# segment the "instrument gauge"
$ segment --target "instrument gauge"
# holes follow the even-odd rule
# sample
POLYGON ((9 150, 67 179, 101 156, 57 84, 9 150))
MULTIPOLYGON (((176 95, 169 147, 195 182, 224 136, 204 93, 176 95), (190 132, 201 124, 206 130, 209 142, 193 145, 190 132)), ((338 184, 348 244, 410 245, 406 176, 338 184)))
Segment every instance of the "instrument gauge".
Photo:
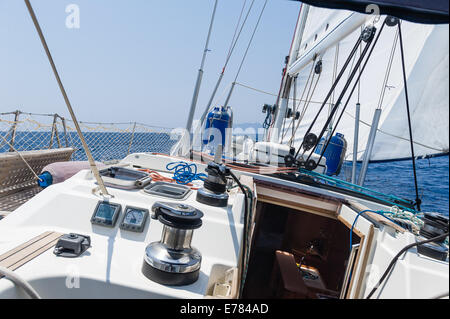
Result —
POLYGON ((120 204, 111 203, 106 201, 100 201, 97 205, 93 214, 91 218, 91 223, 103 226, 110 227, 114 227, 118 218, 120 214, 121 208, 120 204))
POLYGON ((144 230, 146 221, 149 214, 149 212, 147 209, 134 207, 128 205, 125 209, 123 219, 119 227, 124 230, 137 232, 141 232, 144 230))

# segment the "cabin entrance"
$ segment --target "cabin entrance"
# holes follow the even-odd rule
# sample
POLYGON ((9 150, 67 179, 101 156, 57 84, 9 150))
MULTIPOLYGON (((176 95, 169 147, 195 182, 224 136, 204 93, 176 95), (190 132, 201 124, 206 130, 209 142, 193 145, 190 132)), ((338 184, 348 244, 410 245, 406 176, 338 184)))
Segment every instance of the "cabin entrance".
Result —
MULTIPOLYGON (((345 279, 347 266, 350 254, 350 229, 336 218, 329 217, 324 214, 320 215, 302 210, 266 202, 258 201, 256 209, 256 222, 248 268, 243 294, 243 298, 339 298, 345 279)), ((356 244, 360 242, 360 238, 353 233, 352 243, 356 244)))

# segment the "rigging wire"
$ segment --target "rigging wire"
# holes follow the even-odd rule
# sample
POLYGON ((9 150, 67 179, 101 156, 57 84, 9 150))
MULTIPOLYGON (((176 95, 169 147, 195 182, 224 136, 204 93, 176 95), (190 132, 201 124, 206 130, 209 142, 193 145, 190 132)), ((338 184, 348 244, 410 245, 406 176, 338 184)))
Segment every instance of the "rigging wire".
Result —
MULTIPOLYGON (((245 0, 243 3, 242 9, 241 9, 237 24, 236 25, 232 40, 231 41, 230 46, 228 51, 226 60, 225 64, 226 66, 227 62, 231 56, 235 41, 236 37, 239 27, 242 16, 247 2, 247 0, 245 0)), ((247 14, 246 18, 248 16, 247 14)))
MULTIPOLYGON (((304 87, 300 99, 297 106, 300 106, 300 104, 303 100, 303 98, 309 83, 309 80, 313 81, 315 74, 313 72, 315 64, 315 58, 312 62, 311 69, 304 87), (312 79, 311 80, 311 75, 313 75, 312 79)), ((295 106, 296 98, 297 81, 298 75, 294 77, 294 81, 293 86, 294 84, 294 90, 293 105, 295 106)), ((291 120, 292 126, 292 134, 293 136, 296 129, 296 126, 294 129, 295 123, 295 119, 291 120)), ((308 101, 304 100, 305 103, 302 109, 302 110, 301 114, 305 108, 306 102, 308 101)), ((286 134, 288 133, 286 132, 285 131, 282 137, 283 139, 286 134)), ((297 108, 296 106, 294 111, 294 115, 295 113, 297 108)), ((292 137, 289 142, 290 145, 292 139, 292 137)), ((299 119, 300 121, 300 117, 299 115, 299 119)))
POLYGON ((224 104, 225 109, 227 107, 236 83, 239 75, 241 71, 246 58, 249 50, 253 41, 253 39, 255 35, 266 7, 268 0, 265 0, 264 4, 262 8, 250 39, 247 46, 244 54, 237 71, 233 82, 228 95, 224 104))
POLYGON ((288 102, 292 100, 292 110, 291 119, 285 131, 285 125, 287 121, 288 118, 286 117, 283 122, 282 136, 281 141, 282 141, 291 127, 292 127, 292 132, 294 132, 295 118, 295 114, 296 116, 297 109, 300 103, 299 102, 296 95, 297 93, 297 76, 293 77, 293 84, 292 82, 293 90, 293 96, 292 98, 288 97, 288 102))
MULTIPOLYGON (((222 71, 224 72, 230 60, 232 54, 238 41, 244 27, 251 11, 254 4, 255 0, 252 0, 252 1, 249 7, 243 22, 236 37, 235 39, 235 37, 238 26, 239 28, 240 19, 241 21, 241 16, 240 16, 238 20, 238 24, 236 25, 235 34, 233 37, 227 57, 222 71)), ((241 11, 241 14, 245 7, 246 3, 247 0, 245 0, 241 11)))
POLYGON ((245 52, 240 64, 234 80, 233 82, 235 83, 240 73, 245 60, 254 37, 256 33, 258 27, 260 23, 261 19, 266 7, 268 0, 265 0, 264 4, 262 8, 256 24, 252 34, 245 52))
POLYGON ((398 30, 400 47, 402 67, 403 78, 405 95, 408 124, 409 133, 410 141, 411 154, 413 169, 414 180, 416 197, 416 205, 418 210, 420 211, 421 199, 419 198, 418 185, 416 169, 413 138, 412 132, 412 128, 410 112, 409 101, 407 85, 406 70, 405 63, 404 50, 402 34, 401 29, 401 22, 402 21, 398 20, 398 30))
POLYGON ((293 138, 302 120, 311 101, 313 95, 315 91, 315 89, 320 78, 320 73, 319 75, 314 86, 314 88, 311 95, 310 94, 314 79, 316 73, 314 71, 315 66, 316 62, 315 62, 317 57, 316 56, 312 62, 311 69, 300 100, 302 100, 306 91, 307 87, 308 87, 308 92, 306 95, 304 104, 298 120, 294 130, 289 141, 289 145, 291 146, 292 144, 293 138), (311 83, 310 81, 309 87, 308 85, 309 81, 310 77, 311 79, 311 83), (311 76, 312 74, 312 79, 311 76))
MULTIPOLYGON (((323 127, 312 150, 307 159, 306 162, 310 159, 315 149, 318 145, 327 127, 338 108, 347 90, 363 59, 367 52, 370 47, 373 40, 373 33, 368 40, 363 50, 362 54, 359 58, 357 62, 357 66, 352 70, 351 75, 345 84, 343 89, 336 102, 336 107, 335 105, 331 113, 323 127)), ((324 152, 329 144, 331 139, 328 139, 326 143, 325 147, 322 147, 321 152, 320 158, 319 158, 317 163, 319 163, 323 156, 324 152)), ((352 56, 355 54, 357 48, 361 42, 363 37, 362 33, 358 40, 360 42, 354 48, 352 56)), ((354 90, 358 82, 356 82, 352 89, 351 94, 350 92, 350 97, 354 90)), ((376 32, 373 26, 369 32, 376 32)), ((377 37, 377 41, 379 37, 380 32, 377 37)), ((357 81, 358 81, 360 77, 359 75, 357 81)), ((384 22, 382 26, 384 28, 384 22)), ((350 98, 346 102, 348 103, 350 98)), ((372 48, 373 51, 373 45, 372 48)))
POLYGON ((230 60, 235 48, 236 44, 237 44, 243 29, 254 4, 255 0, 252 1, 248 9, 244 19, 241 26, 239 25, 242 17, 242 14, 246 5, 247 0, 245 0, 235 29, 232 41, 231 41, 227 56, 218 79, 216 82, 215 86, 208 102, 200 119, 200 126, 202 126, 205 119, 213 104, 213 101, 223 78, 227 66, 230 60), (238 28, 240 30, 237 32, 238 28))
MULTIPOLYGON (((341 113, 331 134, 332 137, 337 127, 352 96, 359 82, 363 72, 369 60, 384 28, 386 21, 384 21, 371 47, 372 40, 365 46, 357 62, 357 67, 353 70, 352 75, 350 81, 351 81, 353 77, 356 73, 357 69, 359 69, 359 73, 355 82, 350 92, 346 102, 342 109, 341 113), (370 46, 370 50, 366 59, 361 69, 360 67, 362 60, 365 56, 370 46)), ((322 147, 320 157, 318 160, 319 164, 331 140, 331 138, 326 141, 324 146, 322 147)), ((343 97, 343 91, 338 100, 340 104, 341 97, 343 97)), ((318 139, 318 142, 322 136, 322 132, 318 139)), ((312 151, 308 158, 308 160, 312 153, 312 151)), ((347 89, 344 87, 344 91, 347 89)), ((317 141, 316 147, 318 143, 317 141)))
MULTIPOLYGON (((258 89, 242 83, 236 81, 236 84, 240 86, 263 94, 270 95, 275 97, 278 95, 273 93, 258 89)), ((417 139, 413 141, 414 144, 439 152, 444 152, 445 150, 436 148, 417 141, 417 139)), ((383 134, 409 142, 409 139, 390 133, 378 128, 377 131, 383 134)), ((371 124, 364 121, 360 119, 359 122, 364 125, 370 128, 371 124)), ((314 104, 321 104, 324 102, 315 101, 311 100, 307 103, 314 104)), ((354 115, 345 110, 346 115, 354 119, 354 115)), ((360 94, 360 80, 358 83, 358 101, 360 94)), ((307 102, 302 98, 300 99, 296 99, 297 102, 307 102)), ((226 94, 223 93, 222 97, 226 94)), ((292 97, 290 100, 294 100, 292 97)), ((325 104, 330 104, 329 102, 325 104)), ((223 91, 226 92, 226 90, 223 91)))
POLYGON ((292 134, 294 133, 294 129, 295 121, 296 116, 298 107, 300 104, 300 102, 297 103, 296 99, 297 95, 297 80, 298 76, 296 75, 293 80, 294 87, 293 94, 293 101, 292 99, 293 107, 293 117, 291 122, 292 130, 292 134))
MULTIPOLYGON (((292 140, 303 119, 311 103, 312 97, 313 97, 320 79, 321 75, 321 73, 320 73, 317 78, 315 83, 313 87, 312 87, 308 90, 308 94, 306 98, 306 102, 303 109, 298 121, 297 124, 294 134, 294 135, 291 136, 291 140, 292 140)), ((312 86, 312 81, 311 84, 312 86)))
POLYGON ((89 148, 85 140, 80 128, 68 97, 59 75, 45 39, 35 14, 33 9, 29 0, 24 0, 37 32, 45 51, 57 82, 64 99, 66 105, 71 116, 77 131, 79 137, 81 141, 90 165, 93 174, 103 195, 108 196, 109 194, 104 184, 89 148))
MULTIPOLYGON (((305 134, 305 136, 309 134, 311 130, 314 125, 327 102, 337 85, 341 78, 351 59, 355 53, 359 45, 362 40, 360 36, 355 44, 355 45, 351 51, 349 56, 345 62, 338 76, 329 91, 317 113, 305 134)), ((298 156, 301 149, 304 144, 304 140, 303 140, 294 157, 296 160, 298 156)))
MULTIPOLYGON (((238 82, 235 84, 240 86, 254 91, 257 92, 275 97, 277 96, 277 94, 269 92, 256 88, 249 86, 249 85, 238 82)), ((304 99, 299 99, 289 98, 289 100, 294 101, 294 100, 300 103, 301 102, 306 102, 306 100, 304 99)), ((324 102, 314 101, 310 100, 309 103, 314 104, 321 104, 324 102)), ((325 104, 330 104, 329 102, 325 104)))
MULTIPOLYGON (((413 143, 417 145, 421 146, 428 149, 443 153, 445 150, 436 148, 417 141, 418 140, 414 140, 413 143)), ((410 140, 406 138, 390 133, 378 128, 377 131, 383 134, 409 142, 410 142, 410 140)), ((370 129, 371 125, 363 120, 360 119, 360 123, 365 125, 369 127, 370 129)), ((350 117, 354 119, 355 118, 354 115, 351 114, 346 111, 344 112, 350 117)))
POLYGON ((377 108, 380 109, 382 108, 382 104, 384 100, 385 93, 388 86, 387 83, 389 79, 390 73, 393 63, 393 61, 397 45, 399 33, 397 28, 397 31, 394 38, 393 44, 390 55, 387 68, 386 70, 385 77, 383 83, 382 90, 377 108))
MULTIPOLYGON (((338 45, 340 44, 339 41, 336 45, 335 51, 335 55, 333 69, 332 80, 331 84, 333 84, 336 79, 337 71, 338 67, 339 51, 340 46, 338 45)), ((334 105, 335 97, 335 91, 333 91, 333 93, 330 99, 329 112, 330 115, 332 107, 334 105)))

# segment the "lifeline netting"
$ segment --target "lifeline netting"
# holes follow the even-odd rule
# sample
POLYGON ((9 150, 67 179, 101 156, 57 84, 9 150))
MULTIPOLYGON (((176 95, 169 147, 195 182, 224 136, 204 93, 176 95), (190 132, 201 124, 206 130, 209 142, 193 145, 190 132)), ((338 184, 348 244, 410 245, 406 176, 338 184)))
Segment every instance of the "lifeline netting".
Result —
MULTIPOLYGON (((87 143, 95 160, 102 161, 119 160, 132 153, 145 152, 169 153, 171 148, 179 139, 179 134, 172 133, 172 129, 148 125, 136 122, 118 123, 106 123, 84 122, 80 121, 80 126, 87 143)), ((86 156, 72 121, 55 114, 39 114, 16 111, 14 112, 0 113, 0 136, 4 137, 17 151, 24 151, 72 147, 76 149, 71 160, 87 160, 86 156)), ((13 151, 10 146, 0 137, 0 153, 13 151)))

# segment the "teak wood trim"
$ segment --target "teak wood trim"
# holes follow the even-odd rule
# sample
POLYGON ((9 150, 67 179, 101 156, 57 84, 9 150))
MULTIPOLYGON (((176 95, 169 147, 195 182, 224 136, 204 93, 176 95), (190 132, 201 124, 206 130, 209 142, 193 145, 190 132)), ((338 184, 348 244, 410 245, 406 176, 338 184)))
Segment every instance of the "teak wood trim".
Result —
POLYGON ((334 219, 337 218, 341 203, 337 201, 319 198, 304 194, 277 190, 269 187, 257 185, 258 201, 273 204, 298 210, 334 219))
POLYGON ((62 235, 61 233, 53 232, 44 232, 44 233, 35 237, 23 244, 1 255, 0 256, 0 265, 7 268, 11 270, 15 270, 21 266, 25 264, 54 246, 62 235))

